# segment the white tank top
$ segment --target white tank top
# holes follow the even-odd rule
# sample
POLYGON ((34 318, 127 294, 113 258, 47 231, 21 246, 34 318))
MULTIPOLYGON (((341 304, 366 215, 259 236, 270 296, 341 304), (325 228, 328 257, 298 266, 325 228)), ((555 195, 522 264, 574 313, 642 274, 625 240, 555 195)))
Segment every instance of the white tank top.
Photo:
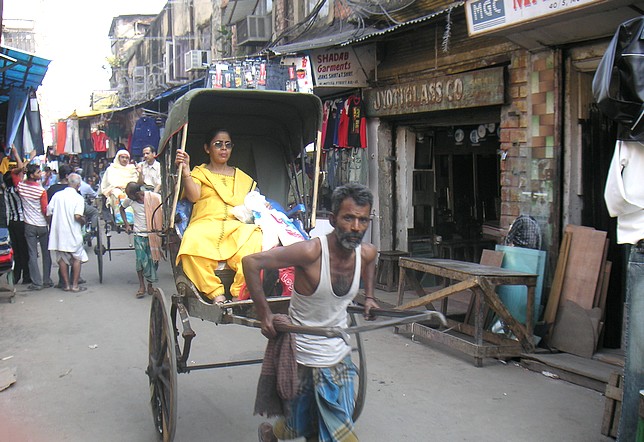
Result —
MULTIPOLYGON (((326 235, 319 238, 321 246, 321 265, 319 285, 311 296, 300 295, 294 290, 290 302, 289 313, 294 324, 319 327, 339 327, 346 328, 348 324, 346 309, 358 293, 361 270, 361 248, 360 244, 355 250, 355 267, 352 284, 346 295, 338 297, 333 291, 331 279, 328 244, 326 235)), ((320 336, 296 334, 296 354, 297 362, 304 365, 314 367, 327 367, 335 365, 340 361, 352 350, 341 338, 328 338, 320 336)))

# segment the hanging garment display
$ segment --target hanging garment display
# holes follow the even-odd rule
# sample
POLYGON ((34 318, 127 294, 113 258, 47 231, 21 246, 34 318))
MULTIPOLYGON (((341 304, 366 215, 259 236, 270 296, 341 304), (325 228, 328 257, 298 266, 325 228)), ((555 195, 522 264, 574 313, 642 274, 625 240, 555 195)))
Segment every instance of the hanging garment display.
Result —
POLYGON ((108 135, 101 130, 96 130, 91 134, 93 144, 93 148, 95 152, 106 152, 107 150, 108 135))
POLYGON ((59 121, 56 125, 56 153, 60 155, 64 153, 65 151, 66 137, 66 133, 67 125, 65 121, 59 121))
POLYGON ((323 104, 322 145, 325 150, 336 147, 343 148, 367 148, 366 125, 366 117, 364 105, 362 98, 358 95, 349 95, 346 99, 340 98, 341 99, 326 100, 323 104))
POLYGON ((64 153, 81 153, 82 149, 80 139, 79 128, 79 124, 78 119, 72 118, 67 119, 66 138, 64 153))
POLYGON ((83 154, 88 154, 94 151, 92 138, 90 128, 90 120, 79 120, 79 132, 81 148, 83 154))
POLYGON ((144 147, 150 145, 157 148, 159 143, 160 137, 159 129, 154 118, 146 116, 143 116, 137 120, 134 131, 132 135, 130 154, 134 157, 142 157, 142 151, 144 147))

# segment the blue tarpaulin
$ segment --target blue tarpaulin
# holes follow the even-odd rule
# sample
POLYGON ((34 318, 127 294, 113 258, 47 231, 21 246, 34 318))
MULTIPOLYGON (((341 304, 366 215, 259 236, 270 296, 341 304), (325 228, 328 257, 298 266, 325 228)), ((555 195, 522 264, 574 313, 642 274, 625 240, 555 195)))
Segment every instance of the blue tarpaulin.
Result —
POLYGON ((42 133, 40 125, 38 107, 35 102, 28 106, 32 94, 42 82, 47 71, 50 61, 26 52, 0 45, 0 104, 9 102, 7 113, 6 142, 7 147, 11 146, 16 140, 21 124, 23 128, 21 139, 17 144, 21 155, 25 155, 25 149, 29 150, 34 149, 42 150, 42 133), (28 109, 28 121, 24 121, 25 113, 28 109))

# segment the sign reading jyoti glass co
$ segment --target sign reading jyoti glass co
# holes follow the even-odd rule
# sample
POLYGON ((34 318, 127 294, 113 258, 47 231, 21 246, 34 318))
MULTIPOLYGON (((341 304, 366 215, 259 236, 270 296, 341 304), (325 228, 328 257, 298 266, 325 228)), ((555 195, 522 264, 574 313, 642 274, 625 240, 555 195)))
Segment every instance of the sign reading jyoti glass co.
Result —
POLYGON ((379 117, 424 112, 504 104, 504 82, 503 67, 493 68, 459 74, 438 77, 380 88, 366 89, 364 93, 367 106, 366 113, 368 117, 379 117))
POLYGON ((574 9, 592 4, 605 2, 608 0, 466 0, 466 15, 469 35, 471 36, 507 28, 522 23, 570 11, 574 9))
POLYGON ((344 48, 333 48, 318 50, 311 50, 310 57, 312 62, 316 85, 322 87, 367 87, 367 80, 368 76, 375 66, 375 55, 374 57, 375 46, 371 45, 355 48, 348 47, 344 48))

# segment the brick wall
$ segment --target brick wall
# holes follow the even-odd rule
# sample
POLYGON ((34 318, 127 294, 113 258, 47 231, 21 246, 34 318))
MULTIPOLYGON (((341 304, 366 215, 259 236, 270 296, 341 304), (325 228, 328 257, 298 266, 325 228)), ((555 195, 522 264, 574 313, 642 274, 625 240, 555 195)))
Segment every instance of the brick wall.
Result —
POLYGON ((548 250, 556 220, 556 201, 555 194, 557 175, 556 152, 560 147, 556 145, 557 135, 558 92, 557 76, 558 62, 557 53, 550 50, 534 53, 521 50, 513 54, 508 71, 508 94, 509 104, 503 107, 501 118, 501 149, 505 158, 501 163, 501 226, 506 227, 520 214, 527 214, 536 218, 542 229, 544 244, 543 248, 548 250))

